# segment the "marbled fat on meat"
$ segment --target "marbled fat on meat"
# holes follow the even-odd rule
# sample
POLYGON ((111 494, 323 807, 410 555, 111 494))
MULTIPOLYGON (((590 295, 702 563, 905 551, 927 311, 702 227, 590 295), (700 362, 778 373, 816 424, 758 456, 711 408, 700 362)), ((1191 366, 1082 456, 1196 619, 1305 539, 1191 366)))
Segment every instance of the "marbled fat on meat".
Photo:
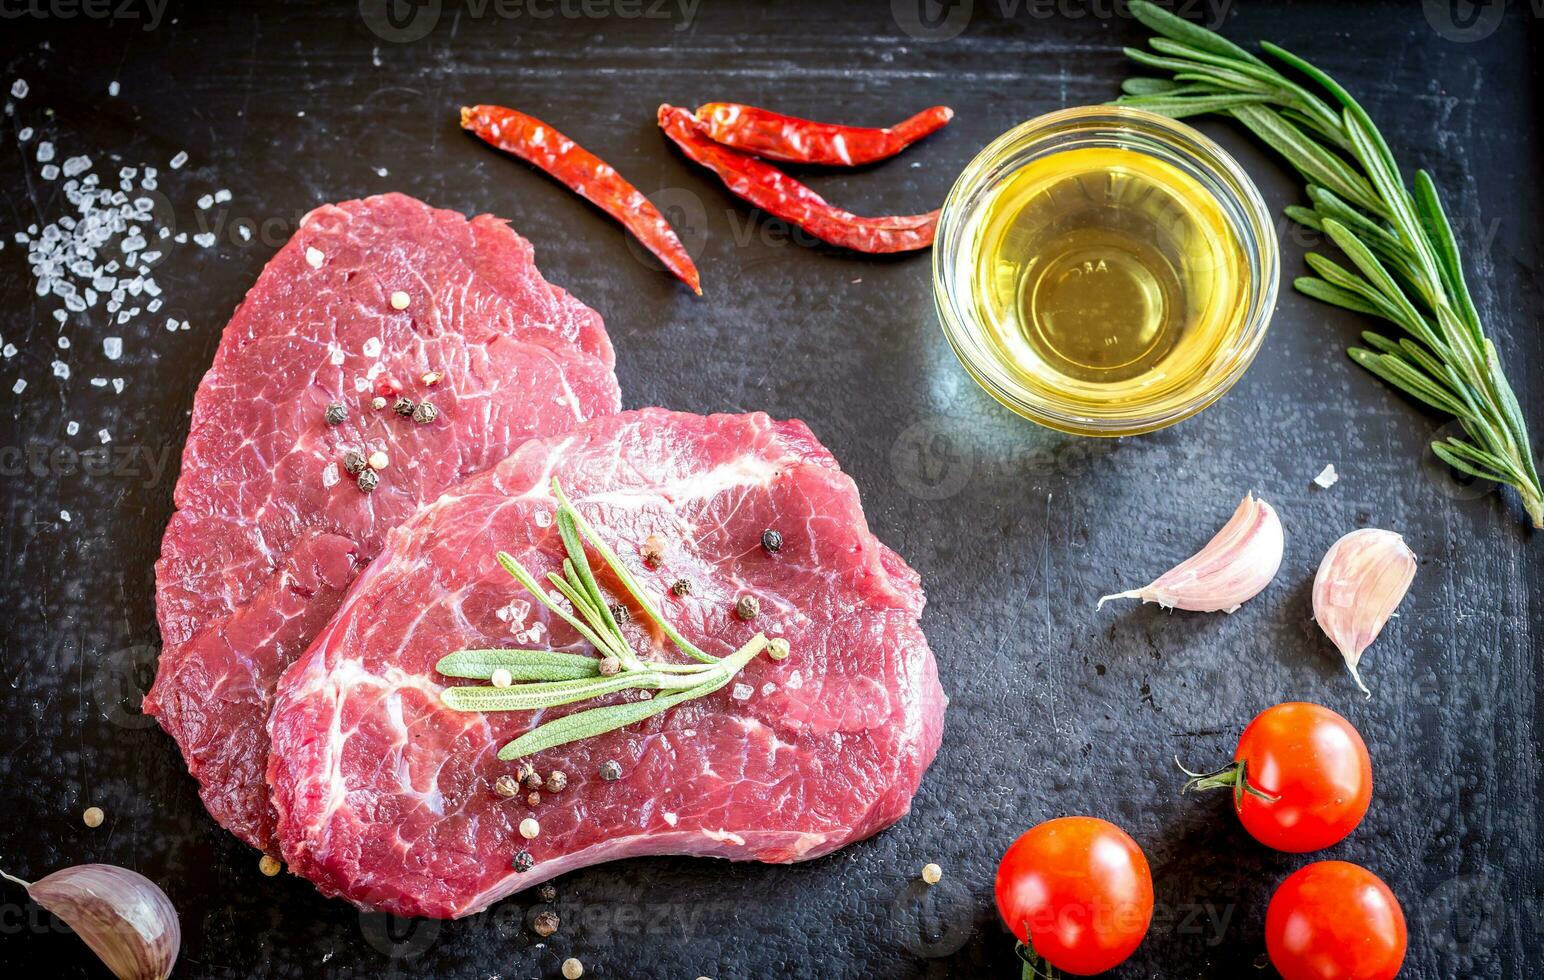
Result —
POLYGON ((318 208, 269 263, 226 328, 212 367, 200 384, 157 574, 157 611, 164 644, 156 681, 143 706, 177 740, 207 808, 220 823, 254 846, 276 852, 266 782, 266 721, 275 682, 333 614, 357 574, 379 551, 386 531, 440 492, 497 462, 528 437, 552 434, 620 408, 612 349, 598 314, 540 277, 529 244, 494 217, 471 219, 395 194, 318 208), (426 426, 369 406, 378 382, 394 377, 410 398, 428 398, 440 411, 426 426), (388 454, 376 491, 364 494, 342 467, 349 449, 388 454), (323 413, 332 401, 347 407, 347 421, 329 427, 323 413), (410 297, 406 309, 394 310, 390 296, 399 289, 410 297), (419 381, 431 369, 444 376, 432 389, 419 381))
MULTIPOLYGON (((903 815, 939 745, 945 704, 931 651, 918 623, 924 600, 918 576, 868 531, 855 486, 801 422, 774 422, 761 414, 701 416, 649 409, 591 421, 565 436, 529 441, 499 465, 453 489, 389 534, 386 546, 309 651, 283 677, 270 720, 270 777, 284 859, 326 893, 397 914, 454 918, 574 868, 640 854, 691 854, 780 863, 814 858, 881 830, 903 815), (562 551, 549 483, 555 475, 580 511, 632 569, 686 638, 712 654, 725 656, 760 631, 790 640, 788 660, 757 656, 728 687, 627 728, 539 753, 530 760, 543 775, 561 769, 569 784, 534 807, 495 794, 494 780, 517 767, 496 759, 499 746, 535 725, 586 705, 537 712, 457 713, 438 700, 446 680, 433 671, 439 657, 458 648, 517 646, 589 651, 569 627, 537 604, 494 562, 497 550, 509 550, 539 578, 560 567, 562 551), (651 533, 664 542, 663 561, 649 569, 638 556, 651 533), (760 598, 760 615, 745 623, 732 610, 746 593, 760 598), (764 529, 778 529, 784 545, 773 555, 759 545, 764 529), (531 815, 540 821, 540 835, 527 842, 517 825, 531 815), (607 783, 598 771, 610 759, 620 764, 622 779, 607 783), (536 863, 522 874, 510 865, 523 847, 536 863), (668 586, 681 577, 692 583, 689 595, 672 596, 668 586)), ((686 661, 633 612, 624 630, 642 656, 686 661)))

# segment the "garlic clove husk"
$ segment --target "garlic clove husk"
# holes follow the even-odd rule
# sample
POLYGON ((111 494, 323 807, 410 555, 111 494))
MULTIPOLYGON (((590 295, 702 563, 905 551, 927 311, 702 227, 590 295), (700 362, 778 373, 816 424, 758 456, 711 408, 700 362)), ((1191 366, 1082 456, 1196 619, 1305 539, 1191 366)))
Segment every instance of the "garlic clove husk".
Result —
POLYGON ((1136 598, 1166 607, 1205 612, 1233 612, 1244 602, 1256 595, 1272 581, 1281 564, 1284 550, 1284 533, 1274 507, 1251 494, 1246 495, 1230 519, 1199 552, 1174 567, 1146 587, 1101 597, 1098 607, 1113 599, 1136 598))
POLYGON ((120 980, 163 980, 170 975, 180 950, 180 923, 175 909, 160 887, 136 872, 112 865, 88 864, 61 869, 31 884, 0 871, 0 876, 25 887, 31 899, 66 923, 120 980))
POLYGON ((1315 621, 1337 647, 1358 687, 1370 698, 1371 694, 1359 674, 1359 657, 1376 638, 1408 592, 1416 570, 1416 557, 1397 532, 1370 528, 1350 532, 1334 543, 1321 561, 1313 584, 1312 602, 1315 621))

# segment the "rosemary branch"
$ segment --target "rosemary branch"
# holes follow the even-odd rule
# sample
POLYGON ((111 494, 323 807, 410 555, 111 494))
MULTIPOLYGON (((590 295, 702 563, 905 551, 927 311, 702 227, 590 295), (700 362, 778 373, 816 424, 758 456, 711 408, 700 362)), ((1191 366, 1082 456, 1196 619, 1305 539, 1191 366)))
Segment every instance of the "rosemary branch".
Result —
POLYGON ((1316 252, 1305 257, 1315 275, 1296 278, 1294 286, 1310 297, 1394 323, 1408 336, 1393 339, 1369 330, 1361 335, 1366 346, 1349 348, 1349 356, 1367 370, 1424 403, 1459 420, 1467 437, 1450 436, 1432 442, 1432 452, 1457 471, 1515 488, 1534 527, 1544 527, 1544 496, 1521 409, 1481 322, 1464 276, 1458 245, 1430 174, 1418 169, 1409 190, 1381 133, 1361 106, 1336 81, 1310 63, 1267 41, 1261 48, 1329 95, 1329 102, 1244 49, 1145 0, 1131 0, 1133 16, 1160 36, 1148 39, 1152 51, 1126 48, 1127 56, 1144 66, 1171 73, 1171 78, 1130 78, 1116 102, 1175 118, 1218 112, 1233 117, 1286 159, 1307 181, 1308 205, 1287 208, 1290 220, 1325 234, 1355 267, 1351 270, 1316 252))
POLYGON ((677 705, 718 691, 769 644, 763 633, 722 659, 702 651, 671 626, 635 577, 578 512, 554 478, 552 487, 559 504, 555 519, 566 554, 561 575, 550 572, 547 579, 572 609, 565 609, 516 558, 500 551, 496 560, 538 601, 575 629, 604 658, 615 658, 617 671, 602 674, 603 659, 548 650, 522 649, 462 649, 439 659, 435 669, 447 677, 489 680, 502 671, 513 682, 506 686, 457 686, 441 691, 441 703, 457 711, 539 710, 587 701, 630 689, 666 692, 651 699, 587 708, 544 723, 502 746, 497 756, 507 761, 635 724, 677 705), (596 580, 585 545, 595 550, 632 599, 694 663, 681 664, 641 659, 629 644, 596 580))

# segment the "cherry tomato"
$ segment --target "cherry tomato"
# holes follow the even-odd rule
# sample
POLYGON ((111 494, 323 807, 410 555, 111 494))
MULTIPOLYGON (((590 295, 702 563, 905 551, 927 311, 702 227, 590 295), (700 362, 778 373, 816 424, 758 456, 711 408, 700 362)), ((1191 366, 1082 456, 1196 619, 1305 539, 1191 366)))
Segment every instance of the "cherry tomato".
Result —
POLYGON ((1076 816, 1050 820, 1032 828, 1010 846, 999 865, 994 892, 1001 916, 1017 938, 1053 967, 1075 975, 1091 975, 1107 971, 1130 957, 1145 937, 1153 915, 1153 889, 1148 863, 1138 844, 1119 827, 1100 819, 1076 816))
POLYGON ((1267 911, 1265 926, 1267 950, 1271 961, 1285 980, 1390 980, 1398 974, 1406 952, 1407 937, 1406 924, 1399 902, 1384 882, 1367 869, 1347 862, 1326 861, 1310 864, 1288 877, 1274 893, 1267 911))
POLYGON ((1371 761, 1361 736, 1347 720, 1330 709, 1310 703, 1288 702, 1269 708, 1256 717, 1242 733, 1234 755, 1233 767, 1191 780, 1195 788, 1233 787, 1235 811, 1248 832, 1262 844, 1283 852, 1302 853, 1324 849, 1347 837, 1363 819, 1372 797, 1371 761))

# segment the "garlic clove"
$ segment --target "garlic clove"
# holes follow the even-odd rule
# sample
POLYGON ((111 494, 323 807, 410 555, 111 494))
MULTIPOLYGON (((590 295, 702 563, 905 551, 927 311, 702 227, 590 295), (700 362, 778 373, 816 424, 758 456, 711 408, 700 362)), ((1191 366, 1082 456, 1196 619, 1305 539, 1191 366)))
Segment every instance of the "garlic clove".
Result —
POLYGON ((1360 656, 1375 639, 1408 592, 1416 570, 1416 557, 1399 534, 1385 530, 1369 528, 1350 532, 1334 543, 1322 559, 1313 584, 1312 601, 1315 621, 1338 648, 1357 686, 1370 698, 1371 694, 1359 675, 1360 656))
POLYGON ((0 871, 0 877, 24 886, 32 900, 64 921, 92 950, 119 980, 163 980, 170 975, 180 950, 180 923, 175 909, 163 891, 146 877, 124 868, 101 864, 87 864, 61 869, 32 884, 0 871))
POLYGON ((1251 494, 1246 495, 1230 519, 1198 553, 1172 568, 1146 587, 1101 597, 1098 607, 1113 599, 1136 598, 1166 607, 1205 612, 1232 612, 1267 586, 1280 568, 1284 549, 1284 532, 1274 508, 1251 494))

